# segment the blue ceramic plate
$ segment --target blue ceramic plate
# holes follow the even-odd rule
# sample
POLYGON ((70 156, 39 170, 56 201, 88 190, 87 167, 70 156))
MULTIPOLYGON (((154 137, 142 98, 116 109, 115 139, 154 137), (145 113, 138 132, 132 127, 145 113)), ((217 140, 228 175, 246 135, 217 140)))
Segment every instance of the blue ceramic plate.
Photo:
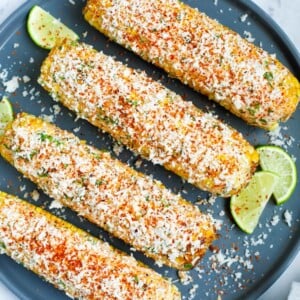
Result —
MULTIPOLYGON (((235 225, 230 215, 228 199, 219 198, 206 204, 198 204, 202 210, 210 212, 223 223, 220 237, 195 270, 189 272, 193 282, 186 285, 181 284, 175 270, 155 265, 152 260, 146 258, 140 253, 132 253, 136 258, 144 262, 161 274, 172 278, 186 299, 217 299, 218 294, 224 299, 255 299, 268 288, 287 267, 299 249, 300 225, 300 208, 299 204, 300 184, 297 188, 290 200, 282 206, 276 206, 273 200, 269 202, 260 220, 260 224, 253 235, 249 236, 240 231, 235 225), (293 216, 289 227, 286 221, 286 215, 293 216)), ((222 119, 243 133, 248 140, 254 145, 276 143, 281 143, 292 156, 299 158, 300 132, 298 126, 300 118, 299 109, 287 123, 281 126, 280 133, 269 135, 263 130, 248 126, 242 121, 175 80, 167 78, 166 74, 115 44, 93 29, 84 21, 81 13, 85 2, 81 0, 69 1, 52 0, 50 1, 29 1, 10 17, 0 28, 0 93, 9 97, 13 103, 15 111, 25 111, 38 115, 43 114, 53 116, 53 105, 57 105, 37 83, 40 65, 48 52, 33 44, 26 31, 26 18, 29 10, 34 4, 38 4, 60 19, 79 34, 82 40, 122 61, 126 61, 130 66, 144 70, 155 79, 159 79, 167 86, 193 102, 204 110, 212 110, 222 119), (8 93, 4 84, 14 76, 20 77, 19 86, 14 92, 8 93)), ((190 0, 185 2, 205 12, 211 17, 239 32, 242 36, 250 32, 256 44, 273 53, 294 73, 299 75, 300 65, 299 55, 286 36, 274 22, 250 1, 221 0, 217 1, 209 0, 204 1, 190 0)), ((68 299, 65 295, 13 261, 3 254, 0 258, 0 278, 20 299, 68 299)), ((75 121, 75 116, 61 106, 61 112, 52 119, 60 127, 73 131, 76 127, 75 134, 99 148, 105 148, 113 152, 114 141, 107 135, 103 134, 83 120, 75 121)), ((30 194, 36 187, 0 158, 0 189, 16 195, 49 209, 50 199, 42 193, 38 201, 33 201, 30 194)), ((141 165, 138 169, 159 179, 172 190, 180 193, 192 203, 198 202, 199 197, 208 198, 207 194, 198 190, 192 186, 182 182, 180 178, 143 160, 141 165)), ((120 241, 112 238, 100 229, 81 219, 69 210, 55 210, 50 211, 89 231, 96 236, 100 236, 115 246, 129 253, 129 247, 120 241)), ((125 149, 117 156, 134 167, 139 166, 135 162, 140 159, 125 149)), ((298 171, 300 164, 297 159, 298 171)))

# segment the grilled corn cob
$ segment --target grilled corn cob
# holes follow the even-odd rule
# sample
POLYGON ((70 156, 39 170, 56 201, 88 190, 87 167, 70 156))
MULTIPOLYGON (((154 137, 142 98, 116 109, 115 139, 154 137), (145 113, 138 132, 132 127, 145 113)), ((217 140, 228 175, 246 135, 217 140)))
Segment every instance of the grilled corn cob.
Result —
POLYGON ((250 124, 266 129, 274 129, 280 121, 286 121, 295 110, 300 98, 300 85, 297 79, 277 60, 266 52, 245 40, 236 33, 200 12, 177 0, 88 0, 84 12, 85 19, 93 26, 113 40, 131 50, 146 60, 162 68, 172 76, 214 100, 250 124))
POLYGON ((42 86, 64 105, 94 125, 109 133, 117 140, 136 152, 155 163, 160 164, 202 189, 224 196, 229 196, 238 192, 247 183, 255 169, 258 159, 257 153, 240 134, 211 115, 202 112, 194 106, 143 73, 138 72, 93 49, 89 45, 66 41, 52 50, 47 59, 43 63, 39 80, 42 86))
POLYGON ((23 113, 18 115, 6 131, 0 142, 0 152, 2 156, 28 178, 35 183, 47 194, 111 233, 157 261, 179 269, 191 268, 204 254, 207 248, 216 237, 215 227, 212 218, 208 215, 202 214, 197 207, 170 192, 160 183, 132 169, 128 166, 111 157, 109 153, 97 150, 91 146, 87 145, 72 134, 61 129, 34 116, 23 113))
POLYGON ((5 253, 58 288, 66 292, 70 297, 80 299, 106 299, 135 300, 180 299, 180 295, 176 287, 152 270, 138 262, 134 258, 114 249, 107 244, 70 224, 31 204, 0 191, 0 253, 5 253))

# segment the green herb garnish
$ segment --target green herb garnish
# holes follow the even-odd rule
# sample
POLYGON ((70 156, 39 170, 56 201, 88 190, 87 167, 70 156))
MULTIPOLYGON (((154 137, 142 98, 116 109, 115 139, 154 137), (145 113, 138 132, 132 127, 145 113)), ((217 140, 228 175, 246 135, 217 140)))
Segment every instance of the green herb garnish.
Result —
POLYGON ((134 282, 138 284, 139 283, 139 279, 137 275, 135 275, 133 281, 134 279, 134 282))
POLYGON ((40 138, 42 142, 47 141, 56 143, 57 146, 61 145, 63 143, 57 139, 56 139, 52 136, 45 133, 40 133, 40 138))
POLYGON ((185 263, 184 265, 184 269, 190 269, 194 266, 190 263, 185 263))
POLYGON ((271 72, 265 72, 263 76, 265 80, 266 79, 270 85, 271 86, 272 86, 272 82, 274 79, 273 73, 271 72))
POLYGON ((5 251, 6 247, 5 244, 2 242, 0 242, 0 248, 4 249, 5 251))
POLYGON ((102 185, 103 181, 101 180, 96 180, 96 185, 98 186, 102 185))

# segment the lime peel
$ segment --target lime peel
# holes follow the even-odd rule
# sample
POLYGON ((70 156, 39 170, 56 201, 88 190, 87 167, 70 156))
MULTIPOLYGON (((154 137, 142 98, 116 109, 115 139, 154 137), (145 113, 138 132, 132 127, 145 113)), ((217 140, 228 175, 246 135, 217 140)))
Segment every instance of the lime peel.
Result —
POLYGON ((257 150, 260 155, 260 163, 262 170, 268 171, 276 173, 279 177, 278 183, 275 188, 273 194, 277 204, 279 205, 287 201, 290 197, 295 189, 297 182, 297 171, 295 163, 291 157, 281 148, 277 146, 272 146, 268 145, 266 146, 262 146, 257 148, 257 150))
POLYGON ((13 119, 13 109, 11 104, 9 100, 5 97, 3 97, 0 103, 0 135, 1 137, 4 133, 5 128, 7 124, 11 122, 13 119))
POLYGON ((267 203, 271 196, 278 181, 279 177, 274 173, 266 171, 257 171, 253 176, 248 185, 237 195, 232 196, 230 202, 230 207, 231 213, 235 221, 240 228, 245 232, 249 234, 253 233, 253 232, 257 225, 260 217, 267 203))
POLYGON ((49 13, 37 5, 36 5, 31 8, 27 20, 27 30, 30 36, 34 43, 43 48, 49 50, 53 48, 59 41, 66 38, 72 40, 78 40, 79 36, 60 21, 54 17, 49 13))

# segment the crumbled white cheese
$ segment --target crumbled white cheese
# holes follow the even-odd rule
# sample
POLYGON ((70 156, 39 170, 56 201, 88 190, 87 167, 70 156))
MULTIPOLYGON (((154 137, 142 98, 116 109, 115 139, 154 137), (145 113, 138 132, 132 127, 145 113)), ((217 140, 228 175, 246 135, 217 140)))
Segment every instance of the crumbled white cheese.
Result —
POLYGON ((279 223, 280 219, 278 215, 274 215, 271 220, 270 222, 272 226, 275 226, 279 223))
POLYGON ((41 118, 46 121, 52 123, 54 122, 54 115, 51 115, 41 114, 40 117, 41 118))
POLYGON ((135 167, 138 168, 140 168, 142 164, 142 160, 138 159, 135 163, 135 167))
POLYGON ((245 22, 248 16, 248 14, 247 13, 243 14, 240 18, 241 22, 245 22))
POLYGON ((292 212, 291 212, 288 210, 287 209, 284 213, 284 221, 286 222, 289 227, 293 226, 292 225, 292 212))
POLYGON ((219 214, 219 216, 224 216, 225 215, 225 211, 223 210, 221 210, 219 214))
POLYGON ((255 39, 252 35, 252 33, 248 31, 244 31, 244 35, 246 40, 250 42, 254 42, 255 40, 255 39))
POLYGON ((191 300, 195 298, 196 296, 196 292, 199 287, 199 286, 198 284, 194 284, 189 291, 189 295, 188 300, 191 300))
POLYGON ((120 155, 124 148, 121 144, 115 143, 114 142, 113 148, 113 152, 118 156, 120 155))
POLYGON ((53 200, 50 205, 49 208, 52 209, 60 209, 64 207, 60 201, 54 200, 53 200))
POLYGON ((183 285, 187 285, 193 282, 193 278, 192 277, 189 273, 190 272, 184 271, 178 271, 178 276, 180 280, 180 281, 183 285))
POLYGON ((8 75, 8 70, 7 69, 3 69, 0 73, 0 79, 2 80, 6 80, 8 75))
POLYGON ((25 191, 26 189, 26 185, 21 185, 23 186, 19 186, 21 187, 19 188, 21 192, 25 191))
POLYGON ((25 75, 22 77, 24 83, 28 83, 31 79, 29 76, 25 75))
POLYGON ((40 196, 39 192, 37 190, 33 190, 30 194, 30 195, 34 201, 38 201, 40 196))
POLYGON ((215 195, 211 195, 207 198, 205 199, 201 199, 201 198, 194 204, 204 205, 211 204, 209 205, 214 205, 217 198, 217 196, 215 195))
POLYGON ((75 128, 72 130, 76 133, 78 133, 80 131, 81 127, 80 126, 75 128))
POLYGON ((55 104, 54 106, 53 104, 53 111, 55 116, 59 114, 61 110, 61 107, 59 105, 55 104))
POLYGON ((282 147, 287 150, 287 148, 292 146, 295 141, 295 139, 291 136, 285 134, 280 131, 285 130, 285 132, 288 128, 287 126, 281 127, 283 126, 278 126, 277 128, 267 133, 269 138, 269 142, 274 145, 282 147))
POLYGON ((26 90, 22 92, 22 95, 23 97, 27 97, 28 96, 28 92, 26 90))
POLYGON ((17 76, 13 76, 10 81, 3 82, 3 84, 6 88, 5 89, 6 92, 12 93, 16 91, 19 87, 19 82, 20 78, 17 76))

